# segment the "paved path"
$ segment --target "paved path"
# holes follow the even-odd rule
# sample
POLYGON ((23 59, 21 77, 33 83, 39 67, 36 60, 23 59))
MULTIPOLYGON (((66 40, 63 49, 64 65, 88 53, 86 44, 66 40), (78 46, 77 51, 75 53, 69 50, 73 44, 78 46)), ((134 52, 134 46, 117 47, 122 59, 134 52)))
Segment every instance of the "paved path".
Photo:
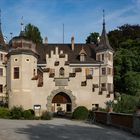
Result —
POLYGON ((140 138, 136 137, 129 133, 116 129, 107 127, 103 127, 89 124, 81 122, 68 120, 64 119, 54 119, 50 121, 32 120, 8 120, 0 119, 0 140, 140 140, 140 138))

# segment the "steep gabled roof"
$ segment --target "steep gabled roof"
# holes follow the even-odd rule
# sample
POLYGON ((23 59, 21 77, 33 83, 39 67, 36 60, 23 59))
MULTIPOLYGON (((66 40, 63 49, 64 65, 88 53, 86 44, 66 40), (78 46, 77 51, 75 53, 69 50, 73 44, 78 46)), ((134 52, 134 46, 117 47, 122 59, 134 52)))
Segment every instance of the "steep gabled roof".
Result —
POLYGON ((80 56, 82 54, 87 55, 87 54, 83 47, 82 48, 79 54, 80 56))
POLYGON ((37 46, 36 49, 38 53, 40 56, 39 60, 38 61, 39 64, 45 64, 46 62, 46 54, 48 54, 50 58, 51 52, 52 51, 54 51, 55 54, 55 48, 58 47, 58 48, 59 54, 61 50, 65 53, 63 54, 68 54, 68 62, 70 63, 91 63, 96 64, 101 62, 95 60, 96 58, 95 49, 95 45, 93 44, 74 44, 74 50, 71 49, 71 44, 44 44, 41 46, 37 46), (81 48, 84 47, 84 49, 87 55, 86 56, 86 61, 82 62, 80 60, 79 52, 83 49, 81 48))

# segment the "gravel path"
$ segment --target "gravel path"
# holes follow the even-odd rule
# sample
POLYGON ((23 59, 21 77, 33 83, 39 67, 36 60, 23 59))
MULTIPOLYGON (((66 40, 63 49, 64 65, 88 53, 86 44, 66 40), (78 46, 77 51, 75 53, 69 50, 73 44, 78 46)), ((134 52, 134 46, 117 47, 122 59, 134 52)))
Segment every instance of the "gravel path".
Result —
POLYGON ((136 137, 130 133, 116 129, 112 128, 93 125, 78 121, 74 121, 63 119, 54 119, 49 121, 33 120, 8 120, 0 119, 0 140, 140 140, 140 138, 136 137))

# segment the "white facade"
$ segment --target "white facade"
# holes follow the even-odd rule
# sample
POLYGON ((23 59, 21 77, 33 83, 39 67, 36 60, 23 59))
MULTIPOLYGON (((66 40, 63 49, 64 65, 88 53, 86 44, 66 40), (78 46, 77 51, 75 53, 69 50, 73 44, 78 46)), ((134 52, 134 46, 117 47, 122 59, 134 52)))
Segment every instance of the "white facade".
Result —
POLYGON ((105 108, 105 102, 109 100, 113 100, 114 96, 112 90, 107 87, 110 82, 113 87, 113 77, 112 73, 108 74, 106 70, 106 74, 102 74, 102 68, 104 67, 107 69, 109 67, 113 68, 113 56, 111 52, 105 52, 105 55, 111 53, 112 57, 112 61, 105 57, 104 63, 95 64, 91 63, 81 63, 77 64, 75 63, 71 63, 67 65, 65 64, 68 60, 68 54, 63 54, 63 50, 59 50, 59 47, 55 46, 55 51, 51 50, 51 55, 46 54, 46 62, 48 63, 42 65, 37 63, 37 58, 33 55, 25 53, 27 52, 22 51, 16 54, 11 54, 8 59, 7 66, 7 73, 8 79, 7 84, 9 95, 9 107, 17 106, 21 105, 25 109, 30 109, 30 108, 34 109, 35 106, 40 105, 42 111, 46 110, 56 112, 59 107, 66 111, 73 111, 74 108, 78 106, 85 106, 89 109, 92 109, 93 105, 96 104, 100 107, 105 108), (59 99, 53 102, 53 98, 60 93, 64 93, 70 98, 71 102, 60 102, 59 99), (15 79, 14 76, 14 70, 15 66, 19 68, 19 78, 15 79), (102 83, 106 83, 106 88, 102 90, 102 83), (60 57, 61 54, 64 57, 60 57), (39 77, 39 73, 42 75, 39 77), (72 107, 66 107, 70 105, 72 107))
POLYGON ((100 41, 99 47, 91 44, 74 44, 74 37, 72 37, 72 44, 59 44, 55 45, 49 44, 43 44, 37 48, 34 43, 30 41, 24 36, 22 31, 20 35, 12 39, 9 44, 10 49, 6 52, 0 52, 4 56, 0 62, 0 68, 2 71, 0 77, 0 85, 3 85, 0 95, 0 97, 8 97, 8 104, 10 109, 14 106, 21 106, 25 109, 40 109, 40 111, 46 111, 56 112, 60 108, 66 112, 72 112, 76 107, 80 106, 84 106, 88 108, 88 109, 92 109, 94 105, 102 108, 106 108, 105 102, 114 99, 113 88, 113 51, 110 46, 104 28, 101 40, 107 40, 107 44, 101 44, 106 41, 100 41), (7 53, 7 57, 6 66, 3 62, 7 53))

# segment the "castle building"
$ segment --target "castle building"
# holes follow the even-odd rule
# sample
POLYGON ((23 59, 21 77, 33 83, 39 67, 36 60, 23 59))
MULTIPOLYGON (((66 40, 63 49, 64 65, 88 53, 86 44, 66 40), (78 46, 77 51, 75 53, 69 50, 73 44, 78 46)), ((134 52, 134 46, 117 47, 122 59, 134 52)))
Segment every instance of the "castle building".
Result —
POLYGON ((50 44, 47 42, 43 44, 39 45, 34 44, 32 41, 26 38, 23 31, 20 32, 19 36, 16 36, 11 39, 8 45, 5 44, 3 37, 1 28, 0 30, 0 100, 4 99, 8 97, 8 104, 10 109, 14 106, 21 106, 25 109, 40 109, 41 111, 48 110, 46 111, 56 112, 60 107, 67 112, 72 112, 76 107, 81 106, 85 106, 89 109, 92 109, 93 105, 100 107, 105 108, 105 102, 114 99, 113 88, 113 50, 109 43, 105 27, 105 22, 103 22, 103 28, 101 36, 100 41, 98 45, 92 44, 78 44, 74 43, 74 35, 71 39, 71 44, 50 44))

